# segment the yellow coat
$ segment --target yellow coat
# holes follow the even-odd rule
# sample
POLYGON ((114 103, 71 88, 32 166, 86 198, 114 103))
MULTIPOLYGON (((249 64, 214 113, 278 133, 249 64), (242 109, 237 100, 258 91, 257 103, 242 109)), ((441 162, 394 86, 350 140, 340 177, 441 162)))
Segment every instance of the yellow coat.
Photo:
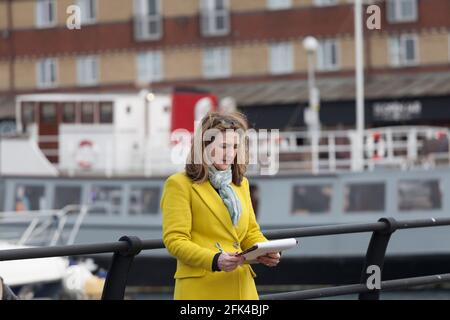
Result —
POLYGON ((174 278, 176 279, 174 295, 174 299, 220 299, 224 300, 233 299, 259 299, 253 278, 257 276, 248 263, 236 268, 233 272, 212 271, 212 262, 215 254, 219 252, 216 246, 217 241, 226 252, 235 252, 247 249, 257 242, 268 241, 261 232, 252 207, 248 181, 245 177, 240 186, 231 184, 241 202, 242 212, 237 227, 233 226, 230 215, 224 203, 209 181, 199 184, 192 181, 183 171, 172 175, 166 180, 160 204, 163 214, 163 240, 167 249, 177 260, 177 268, 174 278))

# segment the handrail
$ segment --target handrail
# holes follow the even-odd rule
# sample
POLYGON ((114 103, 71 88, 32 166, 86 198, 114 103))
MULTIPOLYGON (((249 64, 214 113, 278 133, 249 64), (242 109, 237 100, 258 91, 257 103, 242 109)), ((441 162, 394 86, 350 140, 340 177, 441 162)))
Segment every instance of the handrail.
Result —
MULTIPOLYGON (((305 299, 354 293, 359 293, 359 299, 363 300, 370 299, 379 299, 379 294, 381 290, 397 288, 404 288, 412 286, 450 281, 450 274, 434 275, 423 277, 399 279, 381 282, 381 287, 372 289, 366 285, 367 276, 366 267, 376 265, 380 270, 380 281, 382 277, 382 272, 386 249, 391 236, 396 230, 442 226, 450 226, 450 218, 434 218, 398 221, 392 218, 383 218, 374 223, 348 224, 274 230, 263 232, 268 239, 277 239, 287 237, 306 237, 373 232, 367 251, 360 283, 351 285, 265 295, 260 298, 265 300, 276 299, 305 299)), ((0 261, 66 256, 83 255, 114 252, 112 263, 106 278, 102 299, 106 300, 115 299, 123 299, 127 281, 128 274, 134 258, 140 251, 165 248, 162 239, 142 240, 136 237, 123 236, 116 242, 59 246, 4 250, 0 250, 0 261)))

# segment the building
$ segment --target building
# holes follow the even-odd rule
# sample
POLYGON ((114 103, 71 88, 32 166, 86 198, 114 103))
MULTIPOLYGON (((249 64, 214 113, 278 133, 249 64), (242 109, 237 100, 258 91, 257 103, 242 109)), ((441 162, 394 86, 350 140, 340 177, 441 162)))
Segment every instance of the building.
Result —
MULTIPOLYGON (((353 126, 355 120, 354 105, 354 41, 353 4, 346 0, 52 0, 0 0, 0 116, 5 124, 14 117, 13 102, 16 94, 39 92, 115 92, 148 88, 158 90, 180 85, 206 88, 223 96, 233 96, 255 127, 299 128, 304 126, 303 112, 308 100, 307 71, 307 56, 301 41, 310 34, 320 40, 317 55, 317 82, 321 95, 320 117, 324 127, 353 126), (74 4, 81 8, 81 29, 74 28, 73 9, 74 4)), ((364 29, 366 92, 366 122, 368 126, 408 123, 450 125, 450 36, 450 0, 382 0, 369 2, 381 8, 381 30, 364 29)))

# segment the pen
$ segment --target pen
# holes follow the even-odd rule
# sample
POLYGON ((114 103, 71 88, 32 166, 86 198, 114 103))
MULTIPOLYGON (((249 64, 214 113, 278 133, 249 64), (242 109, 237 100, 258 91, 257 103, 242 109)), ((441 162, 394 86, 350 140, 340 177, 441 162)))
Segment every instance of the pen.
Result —
POLYGON ((216 242, 215 246, 218 248, 221 253, 224 253, 224 251, 219 242, 216 242))

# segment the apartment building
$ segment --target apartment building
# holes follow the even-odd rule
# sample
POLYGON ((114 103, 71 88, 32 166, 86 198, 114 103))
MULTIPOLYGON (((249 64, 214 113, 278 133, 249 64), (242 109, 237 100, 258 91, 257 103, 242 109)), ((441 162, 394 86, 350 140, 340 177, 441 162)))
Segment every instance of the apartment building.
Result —
MULTIPOLYGON (((321 102, 320 117, 324 126, 351 126, 354 122, 354 77, 355 61, 354 46, 353 1, 347 0, 0 0, 0 118, 11 119, 14 96, 21 93, 44 92, 86 92, 125 91, 149 88, 156 91, 177 86, 190 86, 209 89, 221 96, 234 96, 241 109, 256 127, 274 127, 285 129, 304 126, 303 111, 308 102, 307 70, 309 62, 301 41, 307 36, 315 36, 319 44, 315 58, 316 73, 321 102), (73 18, 79 9, 82 24, 78 27, 73 18)), ((366 7, 372 3, 380 8, 381 29, 364 29, 366 97, 366 121, 369 126, 404 123, 439 123, 450 126, 450 76, 450 0, 385 0, 381 1, 366 1, 366 7)), ((366 12, 364 20, 370 17, 366 12)))

